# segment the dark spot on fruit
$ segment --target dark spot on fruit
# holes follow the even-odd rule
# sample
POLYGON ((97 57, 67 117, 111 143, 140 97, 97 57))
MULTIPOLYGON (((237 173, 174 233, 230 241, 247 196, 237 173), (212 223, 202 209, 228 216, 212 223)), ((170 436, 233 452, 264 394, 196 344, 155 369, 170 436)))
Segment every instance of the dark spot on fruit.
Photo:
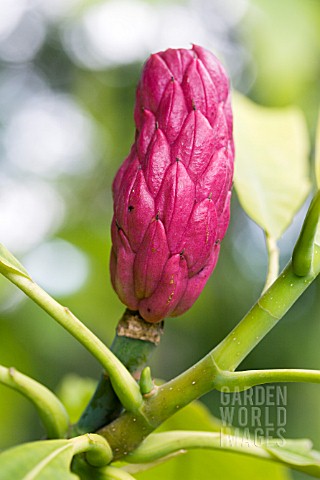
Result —
POLYGON ((134 206, 130 205, 128 206, 128 210, 130 213, 133 209, 134 211, 134 206))
POLYGON ((151 309, 149 308, 146 309, 148 310, 146 311, 151 312, 151 309))

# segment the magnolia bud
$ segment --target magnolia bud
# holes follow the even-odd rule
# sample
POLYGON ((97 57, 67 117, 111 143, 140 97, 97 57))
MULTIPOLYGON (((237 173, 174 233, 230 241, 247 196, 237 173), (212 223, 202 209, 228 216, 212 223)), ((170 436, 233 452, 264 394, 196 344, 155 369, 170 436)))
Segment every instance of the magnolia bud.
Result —
POLYGON ((130 309, 136 311, 148 322, 157 322, 168 316, 177 316, 189 309, 200 294, 215 266, 219 255, 220 243, 225 234, 229 221, 234 152, 232 134, 232 114, 230 105, 229 82, 224 69, 213 54, 199 46, 193 46, 192 50, 172 49, 152 55, 145 64, 137 90, 135 112, 136 138, 129 155, 120 168, 113 183, 114 215, 112 226, 111 278, 113 286, 122 302, 130 309))

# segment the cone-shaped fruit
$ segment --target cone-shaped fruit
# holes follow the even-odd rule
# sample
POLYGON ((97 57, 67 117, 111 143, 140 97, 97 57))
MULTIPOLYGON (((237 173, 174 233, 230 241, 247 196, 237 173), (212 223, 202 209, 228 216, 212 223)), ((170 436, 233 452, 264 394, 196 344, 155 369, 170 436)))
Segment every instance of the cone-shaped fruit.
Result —
POLYGON ((234 152, 232 134, 232 114, 230 105, 229 82, 225 71, 215 56, 202 47, 194 46, 191 50, 181 49, 172 49, 152 55, 145 64, 137 91, 135 111, 136 139, 129 155, 120 168, 113 183, 114 213, 112 228, 111 276, 113 285, 121 301, 131 310, 137 310, 147 322, 157 322, 168 316, 177 316, 189 309, 200 294, 217 262, 221 242, 229 223, 230 205, 234 152))

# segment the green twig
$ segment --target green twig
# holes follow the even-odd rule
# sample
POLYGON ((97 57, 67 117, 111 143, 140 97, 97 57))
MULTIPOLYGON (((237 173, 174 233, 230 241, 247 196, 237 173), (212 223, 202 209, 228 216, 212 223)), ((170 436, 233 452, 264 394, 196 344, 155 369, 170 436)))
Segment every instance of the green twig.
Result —
POLYGON ((257 385, 270 383, 285 382, 320 383, 320 370, 296 369, 275 369, 273 370, 255 370, 231 372, 222 372, 220 376, 216 379, 215 388, 219 390, 228 389, 228 391, 242 391, 257 385))
POLYGON ((129 473, 124 470, 120 468, 110 466, 105 468, 99 472, 99 478, 102 480, 136 480, 129 473))
POLYGON ((52 439, 57 438, 63 438, 67 432, 69 424, 69 419, 66 411, 63 405, 53 393, 44 386, 36 381, 12 368, 7 368, 3 366, 0 366, 0 383, 1 383, 21 393, 34 404, 45 427, 48 438, 52 439))
POLYGON ((166 419, 187 404, 214 389, 216 385, 221 388, 221 376, 227 371, 233 371, 269 331, 273 328, 316 277, 320 271, 320 248, 316 244, 314 253, 312 270, 307 277, 299 277, 293 273, 291 262, 243 319, 221 343, 199 362, 177 377, 158 388, 153 396, 145 399, 142 409, 144 417, 137 419, 135 415, 126 412, 108 426, 100 430, 101 434, 106 437, 115 453, 116 458, 123 456, 137 447, 145 437, 166 419), (127 438, 126 445, 122 441, 125 434, 127 438), (130 433, 127 429, 130 424, 130 433))
POLYGON ((241 321, 219 345, 215 348, 211 354, 220 369, 233 371, 253 349, 266 335, 283 317, 290 308, 316 277, 320 271, 320 247, 316 245, 314 247, 313 266, 312 270, 307 276, 303 277, 297 276, 293 271, 291 261, 278 278, 257 302, 241 321))
POLYGON ((192 449, 208 449, 231 450, 235 452, 242 453, 268 459, 273 458, 260 446, 256 446, 252 440, 246 439, 245 445, 240 441, 236 441, 237 437, 226 435, 220 432, 177 431, 167 432, 149 435, 137 449, 126 457, 126 461, 130 463, 149 463, 177 452, 192 449))
POLYGON ((317 232, 317 228, 320 217, 320 189, 313 199, 310 205, 302 227, 301 232, 293 252, 292 259, 293 270, 297 276, 307 276, 310 272, 312 267, 314 252, 314 245, 317 232))
POLYGON ((87 434, 74 438, 70 440, 74 448, 74 454, 86 453, 86 458, 89 464, 95 467, 102 467, 109 464, 111 461, 113 456, 112 451, 108 443, 104 438, 99 435, 93 434, 87 434))
POLYGON ((269 288, 278 276, 279 272, 279 251, 276 240, 273 237, 266 233, 265 235, 266 239, 266 243, 268 255, 268 271, 266 281, 263 289, 263 293, 269 288))
POLYGON ((152 379, 150 367, 145 367, 141 373, 140 382, 140 389, 142 394, 145 395, 150 394, 154 388, 154 384, 152 379))
POLYGON ((140 390, 138 385, 125 367, 111 351, 79 320, 78 320, 68 308, 61 305, 56 301, 31 279, 14 272, 4 270, 2 273, 13 283, 18 287, 82 344, 100 363, 108 373, 110 377, 112 385, 123 406, 129 411, 136 411, 140 408, 142 401, 140 390))
MULTIPOLYGON (((186 450, 195 449, 205 449, 234 452, 252 456, 263 460, 272 461, 319 478, 320 478, 320 471, 319 452, 312 450, 312 444, 303 440, 278 440, 268 441, 257 444, 251 439, 220 432, 173 431, 150 435, 132 454, 127 456, 126 460, 131 463, 138 464, 142 464, 156 461, 160 459, 169 459, 173 454, 186 453, 186 450), (294 453, 297 448, 305 447, 307 443, 307 449, 299 454, 294 453)), ((131 472, 129 464, 127 468, 131 472)))

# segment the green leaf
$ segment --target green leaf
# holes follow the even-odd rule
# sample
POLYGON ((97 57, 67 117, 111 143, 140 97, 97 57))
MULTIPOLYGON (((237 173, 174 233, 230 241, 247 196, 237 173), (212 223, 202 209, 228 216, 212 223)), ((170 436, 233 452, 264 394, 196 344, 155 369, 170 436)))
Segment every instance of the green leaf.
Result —
POLYGON ((5 451, 0 454, 0 480, 50 480, 54 479, 65 480, 74 480, 80 478, 70 472, 70 466, 74 451, 74 446, 69 440, 51 440, 47 441, 33 442, 17 446, 5 451))
POLYGON ((12 271, 16 273, 20 274, 28 278, 30 278, 28 273, 26 270, 20 263, 4 245, 0 243, 0 273, 2 270, 7 271, 12 271))
POLYGON ((285 440, 284 445, 280 444, 280 446, 276 441, 272 442, 269 441, 265 446, 266 450, 271 453, 282 461, 296 465, 309 465, 314 463, 315 459, 312 454, 312 442, 307 439, 298 439, 296 440, 285 440))
MULTIPOLYGON (((146 471, 142 471, 134 474, 135 478, 141 480, 175 480, 178 478, 185 480, 193 480, 197 479, 206 480, 218 479, 233 480, 246 480, 256 478, 260 480, 289 480, 290 478, 287 469, 274 463, 234 453, 230 453, 217 451, 190 451, 182 455, 174 457, 166 462, 158 465, 146 471)), ((187 430, 220 431, 222 427, 221 422, 212 416, 206 408, 199 402, 194 402, 186 407, 164 423, 157 431, 184 429, 187 430)))
MULTIPOLYGON (((65 480, 73 480, 81 478, 70 471, 71 462, 74 455, 81 453, 86 453, 86 458, 89 463, 95 467, 100 467, 108 465, 112 458, 112 450, 108 443, 102 436, 95 434, 87 434, 67 440, 49 440, 29 443, 17 446, 5 451, 0 454, 0 480, 50 480, 54 479, 65 480)), ((91 468, 86 462, 85 464, 94 473, 90 475, 90 479, 97 478, 94 472, 100 469, 91 468)), ((80 461, 85 459, 80 457, 80 461)))
POLYGON ((57 393, 58 396, 64 405, 69 415, 71 423, 76 423, 89 402, 95 390, 97 382, 90 378, 83 378, 73 374, 65 376, 58 388, 57 393))
POLYGON ((320 456, 319 452, 312 450, 312 441, 305 439, 297 440, 285 440, 285 445, 277 445, 277 442, 272 445, 268 443, 265 447, 266 450, 280 460, 292 465, 297 469, 319 478, 320 478, 320 456))
POLYGON ((237 93, 234 98, 235 136, 236 159, 235 166, 235 186, 241 205, 249 216, 271 237, 278 239, 290 224, 295 214, 304 201, 310 189, 308 161, 309 143, 305 120, 299 109, 292 107, 278 109, 259 106, 237 93))

